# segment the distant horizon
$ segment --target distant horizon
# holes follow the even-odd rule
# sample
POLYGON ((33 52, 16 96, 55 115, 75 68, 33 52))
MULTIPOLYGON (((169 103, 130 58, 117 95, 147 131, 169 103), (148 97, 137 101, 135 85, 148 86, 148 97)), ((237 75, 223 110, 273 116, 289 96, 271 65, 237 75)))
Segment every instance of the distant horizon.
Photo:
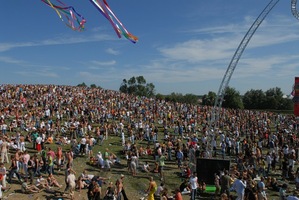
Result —
MULTIPOLYGON (((12 85, 16 86, 23 85, 35 85, 48 86, 52 85, 53 86, 63 86, 76 87, 80 87, 79 85, 83 83, 84 82, 82 82, 75 85, 66 85, 50 84, 8 84, 2 83, 1 82, 0 87, 3 85, 12 85)), ((217 96, 217 92, 211 91, 206 92, 208 93, 203 94, 199 94, 187 93, 185 94, 178 92, 173 91, 168 94, 166 94, 155 92, 155 95, 159 94, 164 95, 171 95, 172 93, 185 95, 190 94, 197 96, 202 96, 206 95, 210 92, 214 92, 217 96)), ((104 88, 99 85, 94 84, 98 87, 101 87, 101 89, 114 91, 119 92, 120 92, 119 89, 117 90, 110 89, 104 88)), ((287 98, 292 95, 290 94, 288 95, 284 94, 284 98, 287 98)), ((88 84, 85 83, 87 87, 91 88, 90 87, 93 83, 88 85, 88 84)), ((262 90, 264 92, 265 92, 270 89, 274 88, 276 87, 273 87, 266 90, 262 90)), ((247 92, 251 90, 249 90, 242 94, 240 93, 241 97, 242 96, 247 92)), ((256 90, 260 90, 262 89, 253 89, 256 90)), ((235 91, 239 92, 238 90, 235 91)))
MULTIPOLYGON (((143 1, 133 0, 108 2, 113 11, 129 32, 138 37, 139 41, 135 44, 124 38, 118 38, 108 20, 88 1, 82 1, 62 0, 66 4, 72 6, 86 19, 85 29, 81 32, 73 31, 62 22, 54 10, 40 1, 32 0, 21 1, 11 0, 2 2, 0 15, 3 19, 0 37, 0 68, 2 72, 0 76, 1 83, 14 84, 47 84, 76 86, 80 82, 84 82, 88 85, 95 84, 109 90, 118 91, 123 79, 128 79, 133 76, 144 76, 147 82, 155 85, 156 93, 165 94, 173 93, 203 95, 211 91, 217 94, 221 81, 234 54, 242 39, 256 18, 269 2, 257 0, 245 1, 234 0, 226 1, 219 0, 180 2, 167 0, 161 1, 143 1)), ((290 1, 279 1, 260 26, 256 32, 242 55, 228 86, 243 94, 252 89, 265 91, 278 86, 286 96, 291 94, 295 76, 299 76, 299 22, 291 13, 290 1)))

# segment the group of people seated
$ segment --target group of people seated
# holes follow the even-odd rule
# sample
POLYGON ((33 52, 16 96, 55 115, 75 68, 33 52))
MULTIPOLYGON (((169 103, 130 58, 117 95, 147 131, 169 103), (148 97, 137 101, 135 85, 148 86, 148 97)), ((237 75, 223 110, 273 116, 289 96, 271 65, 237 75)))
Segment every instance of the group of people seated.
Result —
POLYGON ((53 174, 49 174, 47 178, 46 179, 41 175, 37 178, 35 183, 34 184, 30 184, 27 177, 26 176, 21 186, 21 191, 24 193, 36 193, 41 191, 45 189, 48 190, 49 190, 53 187, 56 187, 61 188, 62 186, 57 180, 54 176, 53 174))
POLYGON ((120 164, 120 160, 114 153, 110 152, 108 152, 108 156, 105 156, 105 154, 103 158, 103 154, 100 152, 98 152, 96 156, 92 156, 90 157, 89 164, 93 166, 97 166, 99 168, 107 168, 108 170, 110 169, 110 165, 116 164, 120 164))

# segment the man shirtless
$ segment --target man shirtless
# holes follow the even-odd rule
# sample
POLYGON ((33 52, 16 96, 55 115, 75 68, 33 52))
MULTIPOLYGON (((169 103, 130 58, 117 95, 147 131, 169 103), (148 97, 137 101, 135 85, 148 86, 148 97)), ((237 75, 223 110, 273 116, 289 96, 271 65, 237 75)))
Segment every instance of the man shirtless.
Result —
POLYGON ((73 153, 71 149, 67 152, 66 153, 66 157, 68 166, 72 167, 73 165, 73 153))

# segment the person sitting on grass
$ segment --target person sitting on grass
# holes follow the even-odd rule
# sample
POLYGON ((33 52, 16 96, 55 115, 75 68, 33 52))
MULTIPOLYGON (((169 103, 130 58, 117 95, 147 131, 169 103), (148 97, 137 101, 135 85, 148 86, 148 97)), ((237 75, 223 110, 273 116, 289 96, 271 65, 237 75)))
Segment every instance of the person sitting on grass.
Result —
POLYGON ((88 187, 90 185, 88 184, 84 181, 83 182, 83 177, 81 176, 79 176, 77 182, 77 189, 78 187, 80 194, 81 192, 81 190, 88 187))
POLYGON ((188 180, 190 179, 184 179, 182 183, 180 184, 179 188, 181 193, 184 194, 190 194, 191 192, 191 188, 189 187, 188 180))
POLYGON ((148 173, 152 170, 151 169, 147 161, 146 160, 142 167, 142 170, 147 173, 148 173))
POLYGON ((161 193, 161 200, 164 200, 173 199, 169 197, 168 190, 169 189, 165 188, 164 189, 161 193))
POLYGON ((155 199, 160 199, 161 193, 164 189, 165 186, 163 182, 161 182, 159 186, 158 186, 156 191, 154 195, 155 199))
POLYGON ((90 156, 89 163, 91 166, 95 166, 97 162, 97 160, 94 156, 90 156))
POLYGON ((191 169, 189 165, 187 164, 188 165, 184 165, 184 167, 182 169, 182 177, 185 178, 189 179, 190 178, 192 173, 191 174, 191 169))
POLYGON ((62 186, 62 184, 61 186, 51 172, 47 178, 47 181, 49 186, 53 187, 53 186, 61 188, 62 186))
POLYGON ((35 186, 41 190, 44 189, 48 189, 49 187, 49 186, 46 179, 43 178, 41 174, 36 180, 35 186))
POLYGON ((28 182, 28 178, 25 178, 24 182, 22 183, 21 188, 22 193, 36 193, 40 192, 40 189, 38 188, 34 185, 28 185, 27 180, 28 182))

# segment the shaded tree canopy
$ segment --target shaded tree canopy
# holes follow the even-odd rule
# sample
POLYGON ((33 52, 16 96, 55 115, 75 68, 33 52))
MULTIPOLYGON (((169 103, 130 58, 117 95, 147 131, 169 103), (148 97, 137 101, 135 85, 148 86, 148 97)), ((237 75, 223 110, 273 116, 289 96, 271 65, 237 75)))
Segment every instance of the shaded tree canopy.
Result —
POLYGON ((235 109, 242 109, 244 108, 241 96, 239 92, 233 88, 227 87, 225 90, 224 100, 222 104, 223 107, 235 109))
POLYGON ((155 96, 155 85, 152 83, 147 83, 144 77, 142 76, 134 77, 134 76, 129 79, 130 80, 123 79, 123 81, 120 86, 119 91, 124 93, 131 94, 139 96, 151 97, 155 96))

